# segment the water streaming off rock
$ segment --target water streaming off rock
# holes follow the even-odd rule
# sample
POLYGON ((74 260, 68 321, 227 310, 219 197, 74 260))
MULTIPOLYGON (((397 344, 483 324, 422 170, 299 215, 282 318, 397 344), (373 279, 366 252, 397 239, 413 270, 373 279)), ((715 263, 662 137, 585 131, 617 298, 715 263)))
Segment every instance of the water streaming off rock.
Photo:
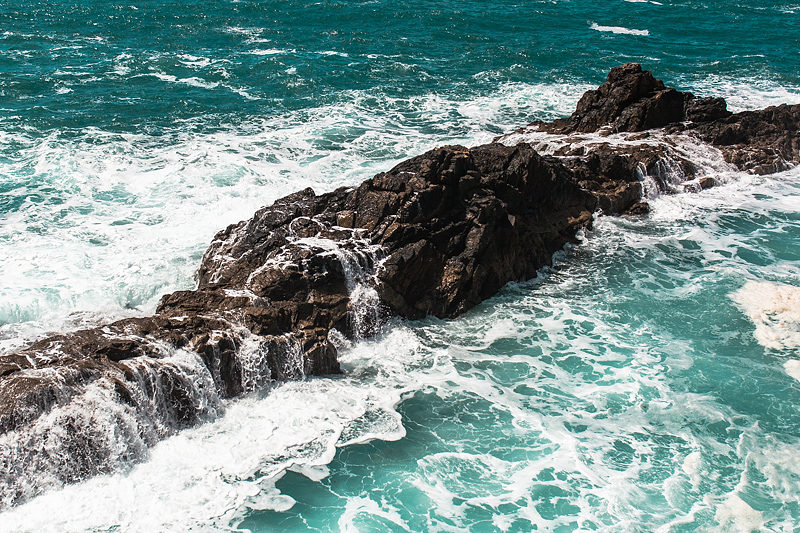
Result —
MULTIPOLYGON (((109 408, 116 384, 98 380, 74 398, 62 398, 30 431, 0 436, 0 492, 4 505, 46 489, 44 494, 0 513, 0 531, 320 530, 359 531, 793 531, 800 522, 800 437, 796 289, 800 284, 800 178, 795 170, 762 178, 736 173, 712 149, 678 144, 672 148, 721 185, 703 192, 672 165, 641 173, 642 184, 668 183, 679 195, 652 197, 653 211, 647 218, 603 218, 534 282, 507 286, 499 295, 456 321, 387 322, 372 340, 336 339, 345 375, 280 384, 266 378, 269 349, 295 353, 291 339, 235 338, 245 397, 231 402, 215 392, 219 379, 187 351, 166 351, 130 364, 137 385, 126 392, 141 409, 109 408), (192 427, 157 395, 168 381, 201 423, 192 427), (65 456, 88 446, 94 451, 77 470, 63 470, 65 456)), ((612 66, 636 60, 673 86, 701 95, 724 96, 734 111, 799 102, 797 6, 785 3, 617 2, 613 4, 465 2, 450 6, 404 5, 384 2, 141 2, 129 5, 83 0, 71 3, 5 3, 0 8, 0 348, 7 353, 43 336, 153 313, 161 294, 194 287, 194 274, 215 233, 284 195, 311 186, 319 193, 355 184, 435 145, 483 143, 537 119, 548 120, 571 113, 582 92, 599 84, 612 66)), ((307 243, 336 257, 349 277, 352 329, 364 336, 384 319, 370 287, 382 253, 343 242, 309 238, 307 243)), ((303 377, 303 361, 289 357, 295 363, 274 371, 285 376, 303 377)), ((647 143, 614 133, 585 143, 647 143)), ((558 139, 527 138, 541 151, 558 150, 558 139)))

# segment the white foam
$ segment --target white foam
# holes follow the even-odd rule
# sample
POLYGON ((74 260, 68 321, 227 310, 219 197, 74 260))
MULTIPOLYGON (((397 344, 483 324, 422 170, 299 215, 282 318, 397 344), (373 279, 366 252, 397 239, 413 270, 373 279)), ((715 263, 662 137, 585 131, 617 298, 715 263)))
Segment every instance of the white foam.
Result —
POLYGON ((322 55, 327 56, 337 56, 345 58, 349 58, 349 54, 342 52, 330 50, 324 50, 326 51, 318 52, 322 55))
POLYGON ((337 446, 366 442, 372 439, 397 440, 406 435, 396 408, 404 391, 417 386, 404 368, 418 359, 417 344, 413 335, 401 328, 392 331, 387 337, 361 345, 340 355, 351 373, 338 379, 313 379, 276 385, 268 390, 227 403, 225 415, 213 422, 186 430, 157 444, 150 450, 148 460, 124 472, 97 477, 50 492, 3 513, 0 531, 63 532, 114 529, 136 532, 197 529, 203 531, 229 530, 250 510, 270 509, 282 512, 292 507, 294 500, 278 491, 274 484, 289 469, 319 481, 328 473, 324 467, 333 459, 337 446))
POLYGON ((216 87, 220 84, 217 82, 209 82, 198 77, 178 78, 176 76, 158 72, 149 75, 164 81, 179 84, 185 84, 190 86, 211 89, 216 87))
POLYGON ((761 76, 731 78, 715 74, 711 74, 700 79, 684 80, 686 84, 690 85, 693 92, 699 96, 713 96, 725 98, 729 110, 733 112, 762 109, 769 106, 775 106, 783 104, 800 104, 800 87, 778 84, 767 77, 761 76))
POLYGON ((393 524, 404 531, 412 531, 402 518, 399 512, 393 509, 387 510, 378 505, 376 502, 367 498, 353 498, 348 500, 345 506, 344 512, 338 521, 339 530, 343 533, 358 533, 364 530, 357 524, 357 519, 360 515, 364 515, 368 517, 379 517, 393 524))
POLYGON ((784 364, 784 368, 787 374, 791 377, 799 381, 800 381, 800 360, 793 359, 785 362, 784 364))
POLYGON ((250 51, 251 54, 256 55, 270 55, 287 54, 294 53, 296 50, 287 50, 281 49, 271 48, 269 49, 257 49, 250 51))
POLYGON ((775 350, 795 350, 800 347, 800 287, 763 281, 748 281, 743 287, 731 295, 732 299, 739 305, 756 327, 754 334, 757 341, 764 347, 775 350))
POLYGON ((718 505, 716 510, 715 519, 718 523, 721 531, 733 533, 750 533, 758 530, 764 525, 765 521, 762 513, 754 509, 736 494, 732 494, 728 499, 718 505))
POLYGON ((702 459, 702 455, 698 450, 687 455, 681 466, 683 471, 691 480, 694 490, 697 491, 701 481, 701 468, 703 464, 702 459))
POLYGON ((189 54, 179 54, 177 57, 181 62, 184 66, 202 68, 210 65, 214 62, 209 58, 200 56, 196 56, 189 54))
MULTIPOLYGON (((216 417, 221 407, 211 376, 197 354, 179 350, 166 350, 159 359, 144 357, 119 364, 132 376, 126 388, 137 408, 120 401, 114 381, 102 377, 77 390, 73 387, 60 388, 59 383, 69 378, 49 368, 23 370, 21 376, 30 379, 47 379, 52 381, 52 406, 32 422, 0 435, 0 506, 7 507, 22 495, 26 498, 61 486, 64 481, 122 468, 147 454, 147 446, 172 433, 180 423, 170 409, 164 381, 185 393, 186 411, 201 420, 216 417)), ((41 408, 34 403, 32 409, 41 408)))
POLYGON ((665 156, 649 170, 642 165, 636 171, 638 179, 643 183, 645 199, 653 200, 665 193, 674 193, 688 190, 699 191, 698 177, 691 180, 684 173, 678 161, 682 159, 691 161, 696 167, 698 176, 714 176, 716 183, 726 183, 741 174, 733 165, 726 163, 720 150, 688 136, 669 134, 664 130, 653 130, 643 137, 639 132, 611 132, 608 128, 592 133, 552 134, 539 130, 537 125, 529 128, 524 128, 502 137, 498 140, 507 145, 514 145, 520 142, 530 143, 539 153, 553 155, 564 153, 565 150, 581 150, 586 153, 599 147, 634 147, 653 146, 665 151, 665 156))
MULTIPOLYGON (((763 487, 767 489, 773 499, 784 504, 790 504, 797 501, 797 496, 800 492, 800 464, 797 459, 800 442, 797 438, 784 435, 777 437, 773 434, 765 437, 755 427, 751 427, 743 434, 740 441, 738 453, 742 456, 746 456, 749 464, 756 472, 752 477, 763 481, 763 487)), ((742 478, 740 485, 744 485, 746 489, 752 489, 754 484, 761 485, 761 481, 748 483, 750 475, 748 471, 742 478)))
POLYGON ((596 23, 592 23, 590 29, 602 32, 608 32, 616 34, 630 35, 641 36, 649 36, 649 30, 645 30, 633 29, 628 28, 619 26, 603 26, 596 23))
MULTIPOLYGON (((520 85, 516 84, 501 84, 498 89, 498 93, 490 96, 477 98, 468 102, 460 103, 456 108, 458 114, 476 125, 488 126, 493 124, 497 125, 498 117, 520 117, 517 119, 500 121, 500 125, 506 130, 517 129, 520 124, 534 119, 543 120, 551 120, 571 114, 582 93, 594 87, 587 84, 565 84, 559 85, 543 84, 520 85)), ((446 101, 436 98, 431 100, 425 106, 435 113, 446 101)))
POLYGON ((251 38, 261 34, 265 30, 262 28, 248 28, 235 26, 225 28, 225 32, 232 34, 237 34, 246 36, 251 38))

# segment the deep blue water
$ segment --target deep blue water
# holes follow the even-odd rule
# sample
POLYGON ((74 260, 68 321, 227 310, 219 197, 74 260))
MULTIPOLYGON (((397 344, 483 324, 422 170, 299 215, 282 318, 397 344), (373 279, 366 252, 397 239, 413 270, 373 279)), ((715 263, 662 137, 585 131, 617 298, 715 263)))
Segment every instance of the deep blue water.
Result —
MULTIPOLYGON (((643 219, 603 218, 535 281, 512 285, 457 321, 392 322, 383 336, 341 350, 345 376, 278 385, 228 404, 220 419, 169 438, 118 472, 64 487, 44 478, 25 480, 45 494, 0 514, 1 531, 518 531, 688 532, 693 531, 796 531, 800 524, 800 179, 797 171, 759 178, 733 172, 712 152, 693 147, 699 164, 726 184, 706 192, 654 198, 652 215, 643 219)), ((354 184, 408 157, 442 144, 477 144, 536 120, 569 115, 582 92, 601 83, 611 66, 637 60, 668 84, 701 95, 725 96, 734 111, 800 101, 800 3, 668 1, 413 2, 128 1, 18 2, 0 3, 0 350, 12 350, 39 336, 152 312, 162 293, 194 287, 193 273, 214 233, 289 192, 311 185, 319 192, 354 184)), ((98 428, 110 427, 102 393, 91 391, 75 406, 98 428)), ((42 446, 58 446, 55 420, 44 429, 42 446)), ((0 437, 0 454, 14 445, 14 435, 0 437)))
POLYGON ((117 133, 205 133, 270 115, 352 102, 356 92, 375 99, 362 104, 378 113, 386 98, 406 100, 432 94, 466 101, 495 94, 498 85, 513 83, 601 83, 610 67, 637 60, 680 88, 701 87, 710 76, 735 81, 758 79, 794 89, 800 82, 796 61, 800 30, 796 4, 775 2, 579 2, 464 2, 446 7, 436 2, 383 2, 158 1, 112 2, 86 0, 78 2, 6 2, 0 12, 2 85, 0 105, 5 112, 3 129, 68 134, 90 127, 117 133), (593 29, 593 25, 649 32, 648 36, 626 35, 593 29))

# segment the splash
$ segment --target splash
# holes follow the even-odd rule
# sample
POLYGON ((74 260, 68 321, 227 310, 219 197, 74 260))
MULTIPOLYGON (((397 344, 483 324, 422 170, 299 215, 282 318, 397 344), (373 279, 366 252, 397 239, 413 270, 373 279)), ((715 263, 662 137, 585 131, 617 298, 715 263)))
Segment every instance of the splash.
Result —
POLYGON ((285 512, 295 506, 295 497, 283 493, 274 486, 288 472, 298 473, 317 482, 325 478, 337 448, 377 439, 393 441, 406 435, 396 408, 403 392, 413 385, 403 366, 420 360, 418 340, 407 330, 400 327, 379 340, 362 343, 341 354, 341 360, 351 371, 340 379, 318 379, 268 384, 259 391, 234 401, 223 401, 224 414, 213 420, 171 436, 146 450, 146 461, 69 485, 54 484, 49 492, 3 512, 0 531, 65 531, 120 530, 136 532, 167 530, 231 531, 248 513, 268 511, 285 512))
POLYGON ((381 262, 383 251, 380 246, 374 245, 363 239, 358 239, 356 231, 352 239, 343 243, 325 239, 302 239, 306 245, 315 246, 336 257, 342 266, 347 290, 350 298, 349 309, 349 318, 354 338, 360 340, 377 334, 385 316, 376 287, 377 281, 376 274, 381 262))
POLYGON ((762 513, 754 509, 738 495, 733 494, 726 500, 718 505, 715 517, 722 529, 734 533, 750 533, 760 530, 765 522, 762 513))
MULTIPOLYGON (((211 376, 197 354, 179 350, 171 350, 158 358, 143 356, 119 364, 127 378, 123 381, 120 376, 106 376, 89 383, 81 389, 65 383, 63 389, 56 388, 53 398, 31 403, 28 407, 32 412, 43 411, 34 422, 0 434, 0 509, 19 503, 47 490, 55 489, 90 477, 123 469, 147 457, 149 446, 187 426, 216 418, 223 410, 211 376)), ((71 379, 49 368, 24 371, 26 379, 63 381, 71 379)))

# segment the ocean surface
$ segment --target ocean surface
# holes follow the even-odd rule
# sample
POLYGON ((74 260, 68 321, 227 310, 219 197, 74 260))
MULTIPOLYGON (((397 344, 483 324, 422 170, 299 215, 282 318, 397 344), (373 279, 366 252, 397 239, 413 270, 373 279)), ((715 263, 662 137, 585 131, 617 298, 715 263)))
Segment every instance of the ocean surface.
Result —
MULTIPOLYGON (((0 436, 0 481, 41 493, 25 503, 0 510, 0 532, 272 531, 417 532, 789 532, 800 531, 800 170, 760 177, 734 172, 712 149, 686 148, 723 185, 703 192, 652 197, 652 214, 643 218, 603 217, 534 280, 509 286, 458 320, 391 321, 377 338, 343 345, 340 355, 345 375, 272 385, 231 402, 214 421, 174 435, 103 475, 64 486, 46 476, 8 477, 15 436, 0 436)), ((636 60, 669 85, 701 95, 724 96, 733 112, 800 100, 800 3, 762 0, 578 0, 458 2, 187 0, 1 0, 0 5, 0 351, 12 351, 42 336, 152 313, 161 294, 195 287, 194 272, 214 233, 284 195, 311 185, 318 193, 359 182, 411 156, 444 144, 477 145, 528 123, 569 115, 583 91, 601 84, 610 67, 636 60)), ((88 396, 71 408, 101 432, 112 428, 103 395, 88 396)), ((53 423, 30 447, 56 453, 62 428, 53 423)))

